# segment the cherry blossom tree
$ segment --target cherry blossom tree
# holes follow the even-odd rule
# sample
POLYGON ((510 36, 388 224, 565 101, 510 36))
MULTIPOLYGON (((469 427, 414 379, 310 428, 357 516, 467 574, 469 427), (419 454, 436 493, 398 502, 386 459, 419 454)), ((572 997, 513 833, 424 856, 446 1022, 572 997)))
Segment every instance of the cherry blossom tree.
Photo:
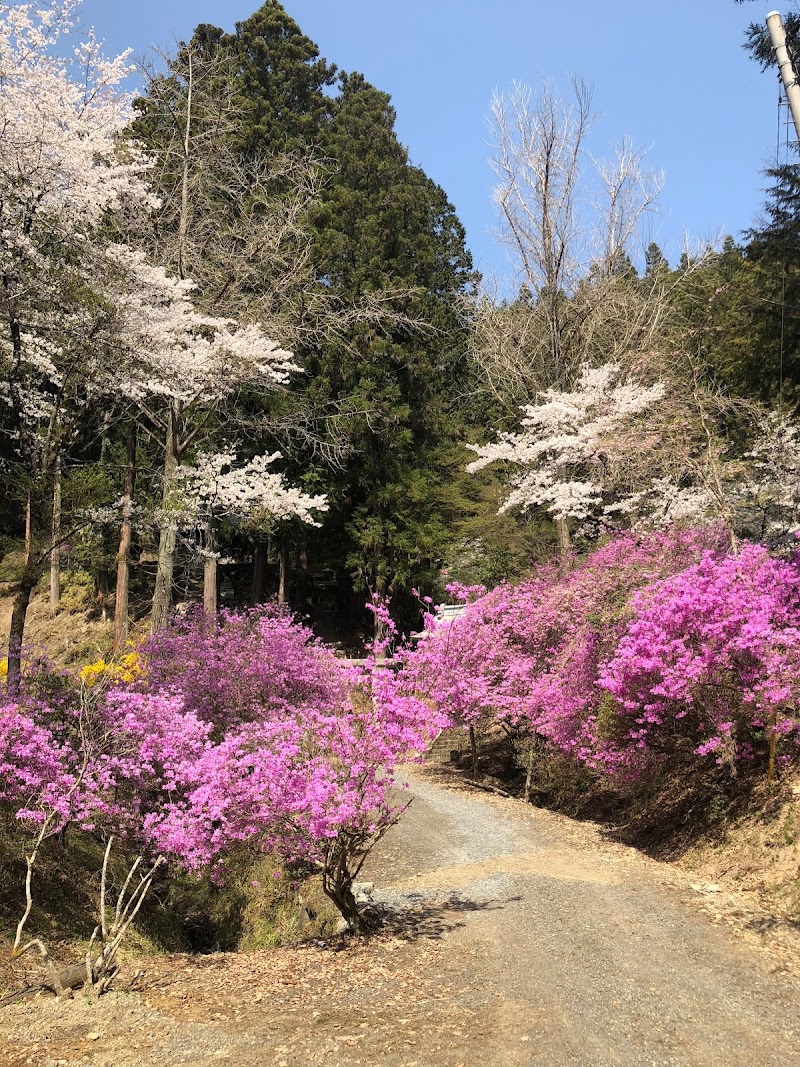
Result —
POLYGON ((740 522, 757 539, 771 543, 783 543, 792 539, 800 527, 800 430, 796 420, 782 412, 769 412, 762 415, 757 435, 745 458, 744 473, 732 487, 733 506, 742 513, 740 522))
POLYGON ((192 299, 195 288, 193 281, 171 277, 163 268, 150 264, 144 252, 114 244, 105 251, 108 265, 106 294, 115 311, 114 330, 110 343, 119 369, 112 386, 132 403, 141 416, 140 425, 163 447, 164 464, 158 566, 154 596, 152 624, 154 631, 164 625, 170 612, 177 531, 184 508, 175 475, 188 449, 203 436, 213 415, 225 398, 245 387, 273 389, 283 386, 298 368, 291 355, 266 336, 258 323, 242 324, 200 313, 192 299))
POLYGON ((202 552, 204 567, 204 607, 207 612, 215 613, 217 606, 218 523, 223 520, 237 522, 252 531, 264 532, 276 524, 291 518, 313 525, 319 524, 316 515, 327 509, 326 499, 323 495, 311 496, 287 484, 284 475, 269 468, 282 458, 278 451, 269 455, 257 456, 238 467, 234 453, 200 454, 190 466, 185 465, 176 469, 175 476, 190 513, 189 521, 201 530, 203 542, 202 552))
POLYGON ((620 367, 608 364, 599 368, 583 367, 575 389, 567 392, 551 389, 541 393, 537 404, 525 406, 521 433, 502 433, 498 442, 485 446, 469 446, 480 457, 467 468, 474 472, 494 462, 505 461, 517 468, 513 489, 501 509, 546 507, 557 520, 575 519, 582 521, 600 513, 609 501, 609 491, 620 468, 628 467, 633 456, 639 457, 645 437, 643 418, 665 396, 665 388, 660 382, 648 387, 621 379, 620 367))
MULTIPOLYGON (((664 176, 647 168, 645 154, 626 139, 614 146, 609 160, 592 156, 587 142, 594 123, 591 91, 581 79, 573 79, 571 90, 562 97, 547 83, 537 95, 521 84, 492 100, 490 122, 494 137, 494 169, 498 179, 494 198, 519 290, 516 300, 499 300, 486 293, 475 310, 474 357, 495 403, 505 415, 505 427, 516 424, 520 407, 524 413, 523 431, 500 434, 497 446, 505 459, 521 459, 521 449, 533 447, 530 408, 542 409, 542 418, 555 415, 548 397, 571 397, 577 406, 593 402, 585 375, 614 368, 618 384, 608 390, 606 405, 622 401, 618 385, 638 382, 641 390, 665 388, 668 405, 649 402, 633 416, 616 420, 611 443, 607 424, 592 425, 581 415, 583 429, 606 434, 605 443, 594 450, 589 440, 579 446, 581 477, 574 479, 577 438, 564 450, 562 468, 545 466, 540 476, 520 475, 510 499, 523 505, 526 495, 539 498, 553 515, 560 551, 567 556, 571 546, 570 521, 596 509, 599 482, 587 476, 587 464, 597 476, 610 458, 618 478, 628 466, 622 500, 642 489, 641 471, 636 471, 634 435, 657 410, 665 411, 656 433, 640 432, 637 444, 651 457, 658 434, 661 438, 659 463, 651 478, 683 485, 690 470, 689 484, 714 482, 707 462, 698 462, 703 417, 713 406, 697 395, 698 380, 685 349, 690 329, 681 317, 679 298, 709 253, 701 247, 675 272, 662 263, 640 277, 634 263, 645 259, 645 221, 656 205, 664 176), (553 486, 559 485, 560 503, 553 503, 553 486)), ((557 459, 562 445, 555 445, 550 458, 557 459)), ((607 470, 602 477, 605 492, 610 482, 607 470)))
POLYGON ((18 4, 0 6, 0 124, 4 132, 0 144, 0 317, 5 324, 0 339, 3 423, 16 451, 14 478, 30 495, 31 551, 15 600, 10 636, 9 681, 14 686, 19 678, 19 652, 30 595, 52 547, 46 521, 48 484, 59 454, 86 406, 86 385, 93 377, 98 357, 92 338, 105 313, 90 297, 96 275, 101 226, 108 213, 155 203, 146 181, 146 162, 131 143, 122 150, 118 139, 130 118, 130 101, 120 88, 130 69, 127 54, 106 60, 92 34, 70 45, 68 39, 75 29, 76 0, 45 6, 18 4))

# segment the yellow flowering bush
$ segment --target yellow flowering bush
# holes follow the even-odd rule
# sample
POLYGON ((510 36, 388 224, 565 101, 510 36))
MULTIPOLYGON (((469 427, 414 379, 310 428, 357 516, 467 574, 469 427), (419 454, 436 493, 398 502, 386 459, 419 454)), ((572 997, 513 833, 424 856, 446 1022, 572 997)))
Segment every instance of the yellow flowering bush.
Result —
POLYGON ((138 653, 134 651, 123 656, 118 661, 106 662, 104 658, 83 667, 80 672, 80 679, 86 687, 92 687, 100 681, 106 681, 112 683, 131 683, 141 674, 142 666, 138 653))

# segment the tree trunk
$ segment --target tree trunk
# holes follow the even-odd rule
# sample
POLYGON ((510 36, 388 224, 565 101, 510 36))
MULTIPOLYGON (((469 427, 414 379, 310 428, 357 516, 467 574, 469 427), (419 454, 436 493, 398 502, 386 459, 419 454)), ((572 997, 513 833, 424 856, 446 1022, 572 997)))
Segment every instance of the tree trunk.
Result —
MULTIPOLYGON (((279 568, 278 603, 282 606, 286 601, 286 591, 289 561, 289 546, 288 541, 284 537, 281 542, 279 568)), ((306 558, 306 565, 305 569, 307 570, 307 555, 306 558)))
POLYGON ((25 519, 24 566, 29 564, 31 552, 31 495, 29 490, 26 501, 25 519))
POLYGON ((18 692, 21 676, 21 654, 27 613, 32 593, 44 569, 44 563, 36 559, 36 553, 32 550, 14 598, 8 644, 8 664, 7 683, 9 693, 18 692))
POLYGON ((169 414, 166 436, 164 471, 163 502, 164 516, 160 530, 158 559, 156 579, 152 605, 151 630, 153 634, 167 625, 172 607, 172 593, 177 531, 174 524, 168 517, 172 500, 174 471, 178 464, 177 431, 177 414, 173 408, 169 414))
MULTIPOLYGON (((377 613, 373 613, 373 649, 376 659, 383 660, 386 655, 386 643, 387 631, 385 622, 377 613)), ((378 569, 376 566, 375 571, 375 591, 381 604, 384 603, 386 591, 386 579, 378 573, 378 569)))
POLYGON ((179 220, 178 249, 178 274, 181 279, 185 279, 187 275, 186 251, 189 228, 189 176, 192 143, 191 139, 193 112, 193 95, 194 87, 192 47, 186 50, 188 61, 187 95, 185 123, 184 127, 181 196, 181 204, 179 220))
POLYGON ((128 615, 130 572, 130 558, 132 538, 132 523, 131 519, 135 481, 136 448, 137 442, 136 428, 134 425, 129 431, 126 443, 122 520, 117 565, 113 647, 113 653, 118 654, 125 646, 128 636, 128 615))
POLYGON ((218 557, 216 537, 216 524, 212 509, 209 506, 209 512, 207 517, 204 535, 205 544, 204 567, 203 603, 205 612, 210 615, 216 615, 218 603, 218 557))
POLYGON ((254 544, 253 559, 253 568, 251 592, 251 605, 255 606, 263 602, 265 594, 265 583, 266 561, 267 546, 264 542, 259 541, 254 544))
POLYGON ((472 769, 472 777, 476 779, 478 771, 478 755, 476 734, 475 732, 474 725, 469 725, 469 735, 472 769))
POLYGON ((532 744, 528 754, 526 778, 524 790, 524 801, 526 804, 530 803, 533 772, 534 760, 534 748, 532 744))
POLYGON ((572 542, 567 519, 563 517, 555 518, 555 522, 559 552, 562 557, 570 556, 572 548, 572 542))
POLYGON ((370 926, 359 910, 352 888, 353 878, 348 860, 348 851, 346 843, 339 840, 335 840, 326 848, 322 874, 322 887, 325 894, 335 905, 352 930, 363 935, 369 932, 370 926))
MULTIPOLYGON (((569 556, 572 550, 572 543, 567 517, 559 517, 555 519, 555 523, 559 553, 562 558, 569 556)), ((560 481, 565 481, 567 477, 567 467, 564 465, 558 468, 558 477, 560 481)))
POLYGON ((52 538, 50 556, 50 614, 53 618, 59 610, 60 600, 61 519, 61 457, 57 456, 54 463, 54 473, 52 517, 52 538))

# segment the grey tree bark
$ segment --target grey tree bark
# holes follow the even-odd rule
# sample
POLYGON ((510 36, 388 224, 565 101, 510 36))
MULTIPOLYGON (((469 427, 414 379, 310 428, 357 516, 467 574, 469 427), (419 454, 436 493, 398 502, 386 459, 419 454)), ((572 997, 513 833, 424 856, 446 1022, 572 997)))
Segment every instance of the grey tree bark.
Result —
POLYGON ((127 437, 123 497, 123 508, 117 566, 114 624, 113 651, 116 655, 125 647, 128 636, 128 620, 130 577, 130 560, 132 540, 132 525, 131 516, 135 486, 137 434, 135 425, 130 429, 127 437))

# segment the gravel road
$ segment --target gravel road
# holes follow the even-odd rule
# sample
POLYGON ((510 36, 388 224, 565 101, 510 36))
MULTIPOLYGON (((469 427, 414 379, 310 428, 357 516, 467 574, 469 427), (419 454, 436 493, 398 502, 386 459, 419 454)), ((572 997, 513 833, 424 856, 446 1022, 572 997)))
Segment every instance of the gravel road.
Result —
POLYGON ((698 911, 686 880, 671 867, 648 860, 634 850, 605 842, 601 835, 556 816, 501 799, 448 790, 414 776, 411 781, 415 801, 376 861, 373 873, 381 884, 393 883, 377 897, 399 908, 404 898, 436 900, 442 890, 463 903, 462 923, 448 937, 448 954, 469 961, 480 975, 472 999, 497 1042, 475 1049, 470 1063, 597 1067, 648 1065, 655 1067, 775 1067, 800 1063, 800 986, 795 979, 769 972, 769 957, 737 941, 698 911))
POLYGON ((364 876, 388 921, 384 932, 373 939, 233 956, 174 957, 149 964, 141 991, 113 993, 96 1003, 78 998, 64 1008, 49 1000, 16 1005, 0 1013, 0 1063, 110 1067, 202 1067, 226 1062, 243 1067, 299 1067, 306 1064, 424 1067, 568 1067, 787 1067, 800 1062, 800 984, 791 975, 772 972, 770 954, 737 939, 702 912, 683 874, 604 839, 599 830, 498 797, 443 786, 430 772, 414 769, 407 778, 414 803, 379 847, 364 876))

